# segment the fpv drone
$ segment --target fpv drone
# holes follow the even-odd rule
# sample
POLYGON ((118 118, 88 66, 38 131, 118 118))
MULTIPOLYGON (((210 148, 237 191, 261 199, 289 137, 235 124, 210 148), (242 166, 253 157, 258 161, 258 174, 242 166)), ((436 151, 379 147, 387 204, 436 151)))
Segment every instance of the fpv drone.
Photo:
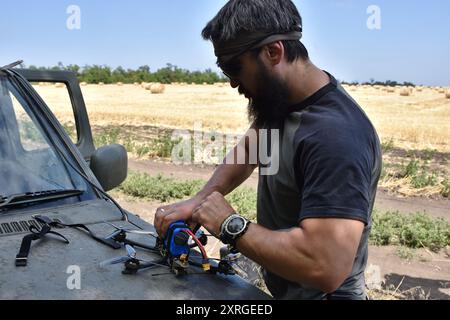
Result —
MULTIPOLYGON (((181 275, 192 274, 192 272, 188 272, 191 266, 200 267, 206 274, 215 274, 234 275, 239 272, 237 265, 234 263, 240 255, 226 250, 221 250, 221 259, 212 259, 208 258, 204 247, 207 243, 207 235, 197 228, 192 230, 182 221, 178 221, 171 224, 164 239, 160 238, 152 232, 148 231, 136 230, 120 227, 110 223, 116 230, 110 235, 106 239, 124 244, 127 255, 113 258, 100 263, 100 267, 123 263, 125 267, 121 273, 131 275, 135 274, 141 270, 145 270, 161 267, 169 268, 170 272, 165 274, 174 274, 177 276, 181 275), (127 239, 128 234, 148 235, 156 239, 156 246, 150 246, 127 239), (154 261, 149 261, 137 258, 136 246, 159 256, 161 258, 154 261), (200 261, 198 251, 192 250, 196 248, 200 249, 201 259, 200 261)), ((163 274, 153 274, 153 276, 160 275, 165 275, 163 274)))

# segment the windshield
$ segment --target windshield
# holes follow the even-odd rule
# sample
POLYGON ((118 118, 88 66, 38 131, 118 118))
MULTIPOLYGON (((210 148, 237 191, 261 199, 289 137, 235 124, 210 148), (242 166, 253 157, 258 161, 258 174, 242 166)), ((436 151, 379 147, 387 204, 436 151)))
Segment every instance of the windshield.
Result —
MULTIPOLYGON (((76 189, 84 191, 92 191, 84 180, 64 161, 42 129, 25 100, 18 93, 6 77, 0 74, 0 196, 5 197, 25 193, 32 193, 50 190, 65 190, 76 189)), ((71 159, 70 154, 63 149, 67 159, 71 159)), ((55 136, 52 141, 60 143, 59 138, 55 136)))

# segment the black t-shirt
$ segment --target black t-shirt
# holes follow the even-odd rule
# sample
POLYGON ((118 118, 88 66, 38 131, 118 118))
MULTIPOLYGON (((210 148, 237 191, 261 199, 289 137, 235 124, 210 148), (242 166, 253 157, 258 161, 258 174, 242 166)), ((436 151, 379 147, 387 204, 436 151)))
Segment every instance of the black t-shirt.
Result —
POLYGON ((259 224, 272 230, 288 229, 299 226, 301 221, 308 218, 338 218, 362 221, 365 227, 350 276, 335 293, 328 295, 316 289, 293 283, 267 272, 265 278, 268 288, 277 299, 324 299, 329 298, 366 299, 364 273, 367 261, 368 239, 371 226, 371 216, 379 177, 381 170, 381 149, 376 131, 364 112, 337 82, 333 76, 329 75, 331 80, 329 84, 301 103, 292 107, 291 112, 284 122, 278 139, 269 139, 268 144, 271 153, 272 165, 276 163, 277 169, 270 174, 264 174, 265 167, 260 164, 260 173, 258 191, 257 216, 259 224))

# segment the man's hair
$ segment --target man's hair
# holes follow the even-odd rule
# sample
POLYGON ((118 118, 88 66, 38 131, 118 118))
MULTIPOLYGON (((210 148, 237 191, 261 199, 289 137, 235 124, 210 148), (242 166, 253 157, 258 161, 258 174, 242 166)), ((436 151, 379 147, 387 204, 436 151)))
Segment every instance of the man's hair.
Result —
MULTIPOLYGON (((230 0, 206 26, 202 31, 202 35, 205 40, 210 40, 215 43, 232 40, 236 39, 241 32, 265 31, 277 33, 285 33, 300 30, 302 23, 302 19, 294 3, 290 0, 230 0)), ((288 62, 292 62, 299 58, 306 60, 309 58, 308 51, 300 41, 282 40, 284 46, 286 57, 288 62)))

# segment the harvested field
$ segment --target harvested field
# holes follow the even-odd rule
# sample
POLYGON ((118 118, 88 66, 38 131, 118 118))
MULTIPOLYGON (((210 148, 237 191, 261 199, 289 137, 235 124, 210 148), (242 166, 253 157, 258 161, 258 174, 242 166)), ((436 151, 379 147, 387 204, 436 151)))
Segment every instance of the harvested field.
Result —
MULTIPOLYGON (((247 100, 229 86, 195 85, 183 85, 167 85, 164 94, 154 95, 139 86, 129 85, 91 85, 83 86, 83 92, 92 124, 97 125, 115 125, 150 126, 192 129, 195 122, 201 122, 204 129, 212 129, 227 133, 243 133, 248 126, 246 114, 247 100)), ((395 146, 407 150, 435 149, 441 152, 450 152, 450 101, 445 95, 433 89, 425 88, 420 92, 414 89, 409 96, 399 96, 400 89, 390 93, 386 87, 381 92, 379 87, 351 87, 349 92, 362 106, 376 127, 382 141, 392 140, 395 146)), ((66 89, 49 86, 36 86, 39 92, 52 108, 63 123, 73 121, 70 106, 64 98, 67 94, 66 89)))

